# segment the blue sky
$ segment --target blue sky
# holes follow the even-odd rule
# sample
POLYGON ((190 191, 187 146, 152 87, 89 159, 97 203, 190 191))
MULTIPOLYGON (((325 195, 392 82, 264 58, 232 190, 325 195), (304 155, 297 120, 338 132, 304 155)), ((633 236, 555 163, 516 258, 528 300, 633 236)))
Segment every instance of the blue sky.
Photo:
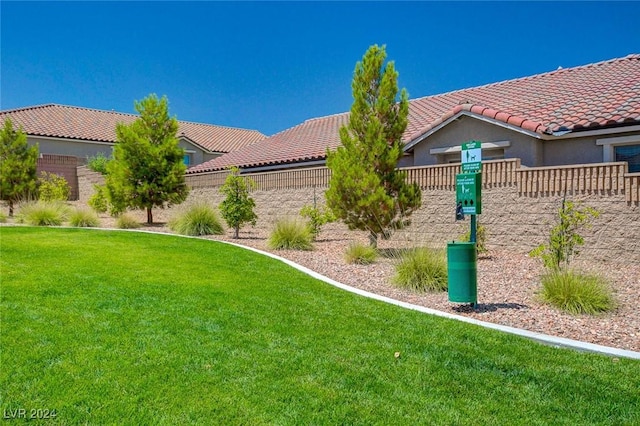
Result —
POLYGON ((253 129, 271 135, 315 117, 348 111, 352 103, 350 83, 355 65, 371 44, 386 44, 388 59, 395 61, 400 86, 406 88, 411 98, 416 98, 589 63, 640 53, 640 2, 219 2, 0 2, 0 110, 51 103, 134 113, 133 102, 153 93, 168 96, 171 114, 182 120, 253 129))

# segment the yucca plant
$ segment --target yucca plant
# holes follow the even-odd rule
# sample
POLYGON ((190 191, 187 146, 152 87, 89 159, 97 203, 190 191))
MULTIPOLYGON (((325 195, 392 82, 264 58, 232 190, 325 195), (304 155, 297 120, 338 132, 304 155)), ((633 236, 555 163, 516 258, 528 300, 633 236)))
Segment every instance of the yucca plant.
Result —
POLYGON ((551 270, 541 278, 542 288, 539 294, 542 301, 571 314, 595 314, 609 311, 615 308, 615 304, 610 287, 604 278, 597 275, 579 273, 572 270, 551 270))
POLYGON ((345 259, 347 263, 352 264, 360 264, 365 265, 370 264, 375 262, 378 255, 377 250, 369 245, 365 245, 357 242, 350 243, 345 252, 345 259))
POLYGON ((117 228, 122 229, 135 229, 141 226, 139 222, 132 216, 128 214, 122 214, 117 217, 115 224, 117 228))
POLYGON ((268 246, 272 249, 310 250, 314 249, 312 242, 313 237, 307 225, 300 220, 291 218, 284 218, 277 221, 268 239, 268 246))
POLYGON ((78 227, 98 227, 100 223, 99 219, 95 212, 85 209, 77 209, 71 213, 69 220, 71 226, 78 227))
POLYGON ((447 266, 445 252, 442 250, 437 250, 426 248, 415 248, 400 253, 395 268, 395 274, 391 281, 398 287, 410 289, 416 291, 442 291, 447 289, 447 266))
POLYGON ((19 223, 25 223, 36 226, 60 226, 67 219, 69 212, 68 206, 60 201, 33 201, 29 202, 21 203, 19 207, 18 220, 19 223))
POLYGON ((212 235, 221 235, 224 231, 217 213, 210 205, 203 204, 195 204, 191 206, 185 211, 174 218, 169 223, 169 228, 180 234, 193 236, 212 235))

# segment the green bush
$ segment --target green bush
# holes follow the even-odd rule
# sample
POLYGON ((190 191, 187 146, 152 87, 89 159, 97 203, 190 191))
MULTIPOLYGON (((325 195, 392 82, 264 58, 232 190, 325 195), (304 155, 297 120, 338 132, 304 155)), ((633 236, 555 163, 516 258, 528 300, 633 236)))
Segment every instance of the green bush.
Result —
POLYGON ((122 214, 117 217, 115 224, 117 228, 122 229, 135 229, 141 226, 139 222, 132 216, 128 214, 122 214))
POLYGON ((66 179, 62 176, 53 173, 43 172, 38 179, 39 193, 39 199, 46 202, 49 201, 67 201, 70 194, 71 189, 66 179))
POLYGON ((395 274, 391 281, 398 287, 410 289, 416 291, 442 291, 447 289, 447 264, 444 250, 435 250, 427 248, 415 248, 404 252, 400 256, 395 267, 395 274))
MULTIPOLYGON (((483 254, 488 252, 486 245, 487 236, 486 229, 483 225, 477 225, 476 234, 476 252, 479 254, 483 254)), ((470 242, 470 230, 460 237, 461 242, 470 242)))
POLYGON ((570 270, 551 270, 542 277, 542 288, 540 295, 542 301, 569 313, 574 314, 594 314, 609 311, 615 308, 615 303, 609 285, 604 279, 597 275, 583 274, 570 270))
POLYGON ((323 225, 333 222, 337 220, 335 216, 331 210, 315 207, 317 206, 306 205, 300 210, 300 215, 308 219, 307 225, 312 235, 313 240, 315 241, 320 232, 323 225))
POLYGON ((84 209, 77 209, 71 213, 69 220, 71 226, 78 227, 98 227, 100 223, 98 216, 92 211, 84 209))
POLYGON ((107 212, 109 206, 108 201, 106 197, 105 191, 105 187, 100 185, 94 185, 94 192, 88 201, 88 205, 97 213, 103 213, 107 212))
POLYGON ((110 160, 104 153, 100 152, 93 156, 87 158, 87 167, 91 170, 95 172, 101 173, 103 175, 107 175, 107 165, 110 160))
POLYGON ((169 221, 169 228, 180 234, 193 236, 212 235, 221 235, 224 231, 219 218, 215 210, 211 207, 205 204, 196 204, 191 206, 184 212, 169 221))
POLYGON ((352 264, 360 264, 365 265, 369 264, 374 263, 378 255, 377 250, 369 245, 365 245, 360 243, 354 243, 350 243, 345 252, 345 259, 347 263, 352 264))
POLYGON ((271 234, 268 240, 268 246, 272 249, 310 250, 313 250, 312 235, 305 223, 297 219, 285 218, 277 221, 271 234))
POLYGON ((4 213, 0 211, 0 223, 6 223, 7 219, 7 215, 4 213))
POLYGON ((59 201, 44 201, 40 200, 35 202, 27 202, 19 205, 18 222, 21 223, 25 223, 36 226, 59 226, 65 221, 69 213, 68 208, 65 204, 59 201))

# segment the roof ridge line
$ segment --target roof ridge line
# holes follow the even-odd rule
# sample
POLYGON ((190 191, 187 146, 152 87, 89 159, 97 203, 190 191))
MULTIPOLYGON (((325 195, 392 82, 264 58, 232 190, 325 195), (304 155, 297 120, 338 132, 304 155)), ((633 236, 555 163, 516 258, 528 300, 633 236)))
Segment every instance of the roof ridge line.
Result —
POLYGON ((182 120, 176 119, 180 123, 184 123, 200 125, 211 127, 222 128, 247 131, 260 133, 262 134, 263 133, 257 130, 231 126, 212 124, 186 120, 182 120))
MULTIPOLYGON (((445 95, 449 95, 470 90, 498 86, 509 83, 529 80, 552 74, 573 71, 578 69, 587 68, 630 59, 640 59, 640 54, 630 54, 623 57, 609 59, 597 62, 566 68, 561 68, 528 76, 514 78, 486 84, 483 85, 473 86, 441 93, 429 95, 408 100, 410 103, 416 101, 431 98, 440 97, 445 95)), ((469 103, 468 101, 462 103, 469 103)))

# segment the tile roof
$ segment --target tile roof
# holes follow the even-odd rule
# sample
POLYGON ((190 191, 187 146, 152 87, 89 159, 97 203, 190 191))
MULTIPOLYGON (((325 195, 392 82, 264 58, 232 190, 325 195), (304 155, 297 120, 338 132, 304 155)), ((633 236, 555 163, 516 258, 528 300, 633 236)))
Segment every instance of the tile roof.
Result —
MULTIPOLYGON (((573 68, 560 69, 537 75, 410 100, 409 122, 403 137, 403 142, 408 143, 460 114, 483 116, 539 135, 551 135, 555 132, 566 131, 576 132, 598 128, 640 123, 640 53, 624 57, 573 68)), ((340 126, 348 121, 348 112, 309 120, 250 146, 191 168, 186 173, 193 173, 220 170, 232 165, 243 167, 254 167, 324 159, 326 148, 335 149, 340 143, 338 133, 340 126)))
MULTIPOLYGON (((53 104, 42 105, 10 110, 0 111, 0 119, 2 123, 8 116, 16 126, 20 125, 28 135, 116 143, 115 127, 117 122, 129 124, 137 119, 138 115, 53 104)), ((257 131, 183 121, 179 121, 178 136, 183 135, 209 152, 230 152, 249 145, 267 137, 257 131)))

